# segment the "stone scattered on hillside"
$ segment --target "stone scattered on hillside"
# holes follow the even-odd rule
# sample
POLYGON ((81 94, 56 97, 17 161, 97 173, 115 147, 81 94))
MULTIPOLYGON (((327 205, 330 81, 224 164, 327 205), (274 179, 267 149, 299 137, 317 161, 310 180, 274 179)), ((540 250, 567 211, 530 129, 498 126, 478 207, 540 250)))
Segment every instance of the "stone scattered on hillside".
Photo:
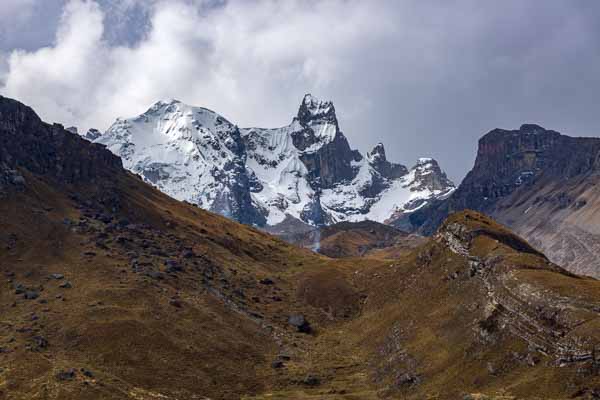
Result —
POLYGON ((288 323, 296 328, 298 332, 303 333, 311 333, 312 329, 309 322, 307 321, 303 315, 299 314, 295 314, 288 317, 288 323))
POLYGON ((76 370, 74 368, 70 368, 68 369, 59 371, 56 376, 57 380, 61 381, 65 381, 72 380, 75 378, 76 374, 76 370))
POLYGON ((72 284, 69 281, 65 281, 65 282, 59 285, 59 287, 64 289, 68 289, 72 288, 72 284))

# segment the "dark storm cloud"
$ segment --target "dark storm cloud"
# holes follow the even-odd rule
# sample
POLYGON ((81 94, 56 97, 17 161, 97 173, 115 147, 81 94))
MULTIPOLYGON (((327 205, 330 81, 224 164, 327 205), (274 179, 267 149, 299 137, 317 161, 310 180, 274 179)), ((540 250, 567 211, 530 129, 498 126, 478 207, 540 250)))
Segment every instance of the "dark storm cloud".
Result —
POLYGON ((478 137, 495 127, 516 128, 523 122, 532 122, 573 135, 600 135, 596 98, 600 88, 600 2, 551 0, 475 1, 420 0, 392 1, 204 1, 184 0, 158 1, 6 0, 0 7, 0 75, 5 83, 1 92, 32 104, 44 118, 82 126, 106 128, 116 117, 136 115, 157 99, 172 96, 193 104, 213 108, 242 126, 276 126, 288 123, 305 91, 335 101, 341 126, 354 146, 364 150, 382 140, 391 159, 409 164, 421 156, 434 156, 457 181, 472 166, 478 137))

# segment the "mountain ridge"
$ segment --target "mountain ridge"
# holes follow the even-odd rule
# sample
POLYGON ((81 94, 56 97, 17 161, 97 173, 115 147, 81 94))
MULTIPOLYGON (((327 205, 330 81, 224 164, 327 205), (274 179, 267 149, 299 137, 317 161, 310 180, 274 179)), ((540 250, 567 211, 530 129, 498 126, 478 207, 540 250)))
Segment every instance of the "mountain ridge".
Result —
POLYGON ((402 165, 388 161, 382 143, 364 156, 351 148, 339 125, 333 103, 306 94, 290 125, 279 128, 240 128, 209 109, 189 106, 175 100, 157 102, 145 113, 130 119, 120 119, 95 141, 106 146, 122 158, 126 167, 175 198, 185 200, 244 223, 270 228, 292 218, 308 225, 328 225, 336 222, 372 219, 383 222, 394 213, 410 213, 427 202, 450 193, 455 187, 432 158, 409 169, 402 165), (435 182, 422 178, 417 168, 436 176, 435 182))
POLYGON ((466 209, 471 209, 483 212, 512 228, 549 256, 551 260, 577 273, 600 277, 600 252, 600 199, 600 138, 586 137, 570 137, 534 124, 523 124, 518 130, 493 129, 479 140, 477 157, 473 168, 451 196, 413 214, 401 223, 425 234, 432 234, 450 213, 466 209))

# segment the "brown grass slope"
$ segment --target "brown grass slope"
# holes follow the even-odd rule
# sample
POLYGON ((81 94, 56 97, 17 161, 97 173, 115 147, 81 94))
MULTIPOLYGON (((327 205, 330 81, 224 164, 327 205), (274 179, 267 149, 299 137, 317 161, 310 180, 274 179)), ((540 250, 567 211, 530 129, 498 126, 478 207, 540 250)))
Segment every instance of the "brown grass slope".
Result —
POLYGON ((295 290, 308 274, 327 268, 328 261, 308 251, 297 249, 265 234, 168 198, 123 170, 106 149, 88 143, 56 126, 44 125, 32 111, 14 101, 0 99, 0 163, 4 180, 0 189, 0 268, 4 281, 0 291, 0 397, 53 399, 86 398, 234 398, 263 391, 277 379, 271 365, 279 353, 294 353, 286 348, 295 335, 287 323, 288 315, 301 311, 317 330, 353 313, 354 290, 345 282, 344 273, 338 273, 334 282, 320 284, 322 290, 346 295, 338 308, 336 297, 329 302, 327 316, 311 305, 310 289, 300 297, 295 290), (56 279, 51 274, 64 275, 56 279))
POLYGON ((392 260, 381 257, 331 259, 292 246, 266 234, 168 198, 125 171, 102 147, 94 146, 59 128, 43 124, 22 106, 0 98, 0 260, 3 281, 0 290, 0 398, 15 399, 273 399, 478 398, 478 392, 493 398, 534 399, 593 398, 599 394, 598 362, 592 361, 593 347, 599 340, 600 285, 595 280, 573 276, 552 264, 520 238, 480 214, 468 212, 452 215, 431 241, 392 260), (287 322, 291 314, 301 314, 311 323, 311 333, 301 333, 287 322))
POLYGON ((515 396, 510 398, 587 398, 600 384, 595 367, 590 360, 593 346, 598 344, 600 321, 597 308, 600 285, 595 280, 573 276, 550 263, 521 239, 482 215, 471 211, 452 215, 440 229, 431 242, 405 260, 402 274, 391 268, 385 268, 380 272, 363 311, 363 316, 351 329, 362 333, 356 343, 369 348, 376 378, 389 392, 402 398, 460 398, 467 393, 480 393, 515 396))
POLYGON ((596 399, 600 392, 597 350, 600 338, 599 300, 600 286, 598 281, 573 275, 551 263, 522 239, 483 215, 470 211, 452 215, 429 243, 394 263, 357 270, 352 282, 362 289, 364 298, 359 317, 320 334, 310 354, 313 371, 320 370, 326 381, 326 389, 311 394, 289 389, 258 398, 328 398, 476 399, 596 399), (338 368, 325 368, 332 363, 332 348, 337 358, 338 368))

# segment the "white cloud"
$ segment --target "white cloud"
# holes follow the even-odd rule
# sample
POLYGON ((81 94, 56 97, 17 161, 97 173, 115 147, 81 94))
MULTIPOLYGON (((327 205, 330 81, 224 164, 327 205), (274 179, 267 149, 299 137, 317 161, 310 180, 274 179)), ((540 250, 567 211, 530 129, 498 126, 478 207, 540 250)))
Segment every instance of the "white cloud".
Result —
POLYGON ((331 83, 348 77, 351 59, 383 36, 391 33, 395 29, 384 17, 382 8, 355 1, 299 2, 259 2, 234 1, 222 7, 206 8, 189 1, 165 1, 157 3, 152 18, 152 27, 146 38, 132 47, 109 47, 103 40, 103 11, 94 1, 72 0, 67 4, 54 45, 30 52, 14 51, 10 57, 8 74, 3 92, 30 104, 45 118, 83 126, 107 127, 116 116, 129 116, 140 112, 159 98, 175 97, 191 103, 208 106, 228 114, 237 122, 274 124, 287 122, 293 112, 288 105, 297 103, 304 92, 316 88, 326 94, 331 83))
MULTIPOLYGON (((60 22, 37 14, 37 21, 49 24, 30 35, 24 51, 0 47, 0 93, 30 104, 44 119, 81 127, 106 129, 118 116, 136 116, 158 99, 173 98, 214 109, 242 126, 276 126, 288 123, 305 92, 335 101, 342 127, 353 145, 363 148, 384 140, 393 159, 409 163, 419 156, 437 156, 453 177, 459 176, 471 165, 477 138, 484 132, 497 126, 512 128, 523 122, 537 122, 575 134, 589 134, 596 121, 595 98, 600 87, 597 77, 600 56, 596 45, 600 27, 592 11, 557 0, 548 0, 542 7, 518 0, 485 3, 473 0, 444 1, 278 0, 68 0, 60 22), (32 46, 49 28, 57 32, 52 45, 32 46)), ((15 15, 28 16, 42 5, 63 4, 63 0, 1 0, 0 22, 15 15)), ((10 31, 13 42, 25 31, 10 31)))
POLYGON ((71 123, 86 119, 90 104, 97 89, 98 78, 103 74, 107 66, 105 59, 108 50, 104 48, 101 40, 103 29, 102 14, 96 3, 73 1, 66 6, 56 37, 56 45, 31 52, 17 50, 12 52, 8 60, 9 69, 3 90, 5 94, 19 99, 35 107, 45 118, 71 123))

